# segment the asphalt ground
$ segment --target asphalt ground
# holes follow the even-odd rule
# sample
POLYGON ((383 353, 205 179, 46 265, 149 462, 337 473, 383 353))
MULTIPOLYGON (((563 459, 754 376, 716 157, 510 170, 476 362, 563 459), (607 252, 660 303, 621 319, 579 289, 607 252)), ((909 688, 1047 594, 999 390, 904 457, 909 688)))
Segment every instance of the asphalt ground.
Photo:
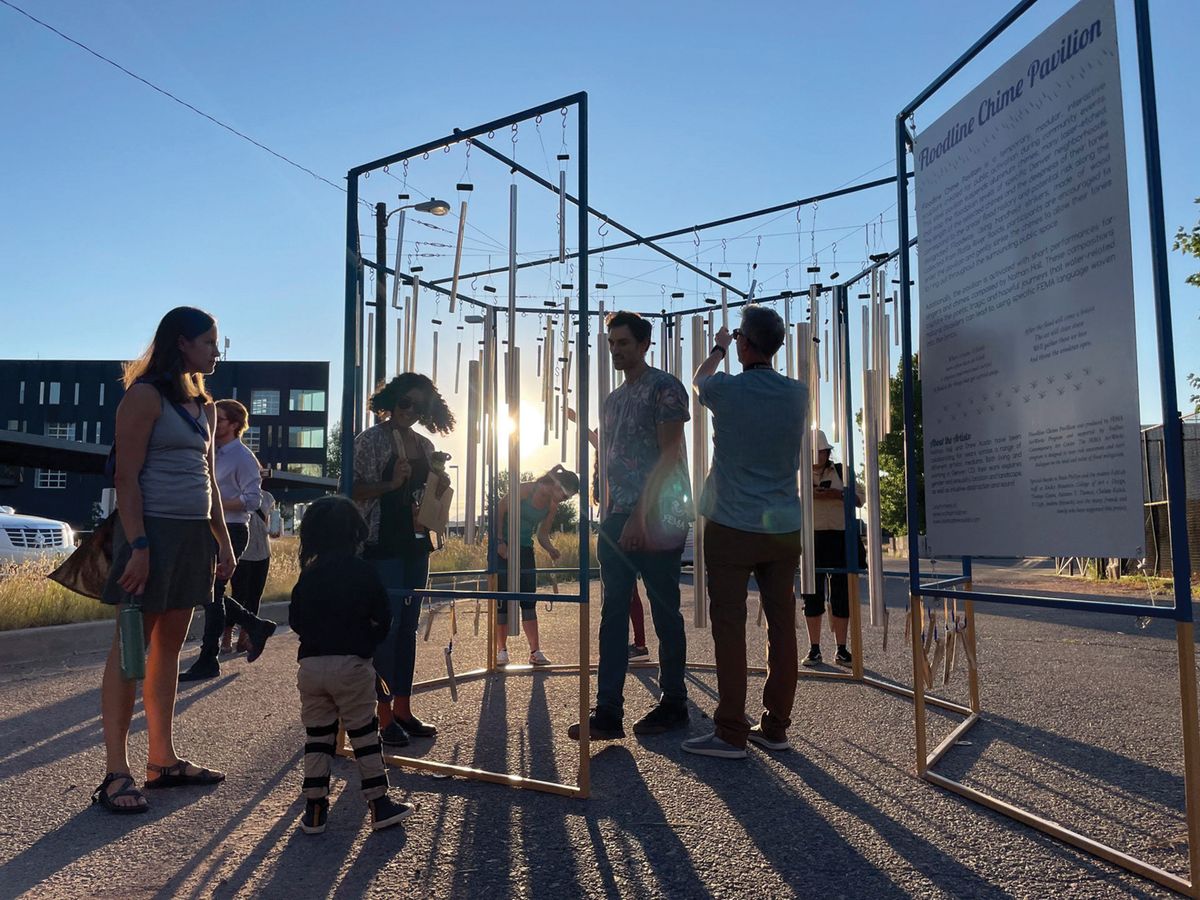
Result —
MULTIPOLYGON (((579 800, 393 768, 393 793, 421 807, 402 827, 371 833, 352 760, 335 760, 329 829, 319 837, 299 833, 302 730, 295 686, 295 637, 282 628, 258 663, 227 662, 222 678, 180 690, 176 741, 182 755, 230 773, 222 786, 151 792, 148 815, 117 818, 88 803, 104 769, 98 704, 101 655, 93 653, 0 669, 0 897, 19 897, 502 897, 1065 897, 1168 896, 1162 889, 913 777, 913 705, 903 698, 861 684, 801 679, 791 733, 795 751, 773 755, 753 748, 744 762, 695 757, 679 750, 681 739, 710 729, 717 681, 710 671, 688 674, 692 719, 689 731, 595 745, 591 759, 592 799, 579 800)), ((937 769, 1183 876, 1187 872, 1175 626, 1157 621, 1142 629, 1132 616, 1100 616, 980 604, 978 653, 985 717, 937 769)), ((441 728, 436 740, 415 742, 411 755, 553 780, 574 781, 579 751, 565 734, 578 709, 578 675, 522 672, 459 685, 457 703, 444 688, 418 694, 414 709, 441 728)), ((903 634, 904 581, 891 579, 889 649, 882 649, 882 630, 863 625, 866 670, 909 684, 912 670, 903 634)), ((575 662, 578 644, 577 607, 561 602, 540 611, 544 650, 556 662, 575 662)), ((454 657, 458 672, 483 662, 485 636, 474 634, 474 602, 460 603, 454 657)), ((419 647, 418 678, 442 676, 449 621, 441 614, 419 647)), ((632 671, 626 689, 627 725, 654 702, 654 668, 632 671)), ((711 637, 693 627, 690 588, 684 590, 690 660, 711 662, 711 637)), ((130 741, 135 773, 145 758, 144 720, 138 708, 130 741)), ((961 719, 929 711, 930 748, 961 719)), ((962 665, 938 694, 965 703, 966 681, 962 665)), ((751 652, 761 658, 763 639, 751 599, 751 652)), ((762 678, 751 678, 749 712, 754 716, 762 678)), ((526 648, 520 636, 509 641, 516 660, 526 648)))

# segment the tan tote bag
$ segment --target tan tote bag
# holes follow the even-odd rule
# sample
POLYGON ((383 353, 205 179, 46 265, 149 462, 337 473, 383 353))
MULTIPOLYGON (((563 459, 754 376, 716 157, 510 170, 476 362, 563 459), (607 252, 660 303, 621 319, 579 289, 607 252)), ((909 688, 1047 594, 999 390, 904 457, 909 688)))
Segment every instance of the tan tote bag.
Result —
MULTIPOLYGON (((454 490, 448 486, 439 494, 440 482, 439 473, 432 468, 431 460, 430 465, 430 470, 420 504, 414 504, 414 525, 429 532, 434 551, 445 545, 454 490)), ((399 431, 392 428, 392 441, 398 460, 409 460, 399 431)))

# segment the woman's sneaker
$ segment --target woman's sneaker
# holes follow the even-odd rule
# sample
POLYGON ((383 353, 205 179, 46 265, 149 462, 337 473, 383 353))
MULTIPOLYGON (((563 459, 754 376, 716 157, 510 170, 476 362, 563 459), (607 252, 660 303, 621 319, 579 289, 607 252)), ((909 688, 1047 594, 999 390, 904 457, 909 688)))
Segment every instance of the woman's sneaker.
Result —
POLYGON ((498 666, 508 666, 510 662, 509 652, 505 649, 501 649, 497 651, 496 662, 498 666))
POLYGON ((817 667, 822 665, 822 655, 819 647, 813 647, 808 654, 802 661, 802 665, 806 667, 817 667))
POLYGON ((307 834, 318 834, 323 832, 326 828, 329 803, 327 798, 307 799, 305 809, 300 824, 301 830, 307 834))
POLYGON ((853 662, 852 653, 844 646, 838 646, 835 656, 835 663, 841 666, 847 667, 852 666, 853 662))
POLYGON ((530 654, 530 664, 535 667, 551 666, 551 662, 540 649, 530 654))
POLYGON ((397 824, 410 816, 416 809, 415 805, 393 801, 389 796, 385 795, 369 802, 370 816, 373 830, 380 830, 397 824))

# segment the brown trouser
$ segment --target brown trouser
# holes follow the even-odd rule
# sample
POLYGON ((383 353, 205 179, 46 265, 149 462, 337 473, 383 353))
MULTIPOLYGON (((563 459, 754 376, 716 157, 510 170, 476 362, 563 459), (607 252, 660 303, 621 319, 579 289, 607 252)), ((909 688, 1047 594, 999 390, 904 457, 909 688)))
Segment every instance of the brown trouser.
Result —
POLYGON ((301 717, 306 729, 303 792, 306 798, 315 799, 327 796, 329 792, 331 761, 335 753, 339 718, 345 728, 359 768, 363 795, 369 801, 386 795, 389 784, 382 755, 376 710, 375 671, 372 660, 352 655, 306 657, 300 660, 297 681, 302 703, 301 717))
POLYGON ((718 682, 719 700, 714 720, 717 737, 734 746, 745 747, 749 730, 745 710, 747 687, 746 606, 748 583, 752 574, 756 579, 767 624, 767 676, 763 694, 763 712, 758 724, 766 737, 783 740, 790 722, 798 675, 794 578, 801 550, 801 533, 765 534, 736 530, 711 521, 705 524, 703 545, 718 682))

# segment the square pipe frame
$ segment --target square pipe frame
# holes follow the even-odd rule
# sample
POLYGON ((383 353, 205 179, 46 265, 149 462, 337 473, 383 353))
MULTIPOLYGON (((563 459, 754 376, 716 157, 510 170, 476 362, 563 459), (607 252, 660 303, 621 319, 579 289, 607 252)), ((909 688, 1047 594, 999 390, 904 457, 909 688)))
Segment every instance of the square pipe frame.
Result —
MULTIPOLYGON (((1137 65, 1144 141, 1159 374, 1163 423, 1166 490, 1172 554, 1174 606, 1170 608, 1020 595, 975 593, 973 598, 998 603, 1175 619, 1179 667, 1189 878, 1183 878, 1085 836, 1030 811, 932 771, 933 767, 982 716, 974 696, 972 713, 932 753, 926 754, 924 686, 917 672, 923 597, 971 597, 965 592, 921 585, 917 548, 909 541, 909 577, 918 776, 1105 860, 1190 897, 1200 896, 1200 724, 1198 720, 1194 628, 1184 499, 1182 421, 1178 407, 1170 303, 1159 140, 1148 0, 1132 0, 1135 21, 1137 65)), ((918 533, 918 495, 911 322, 911 271, 907 185, 902 178, 914 137, 907 129, 906 119, 1035 4, 1038 0, 1022 0, 896 115, 895 125, 900 277, 907 522, 910 535, 918 533)), ((963 558, 963 577, 971 579, 970 558, 963 558)))
MULTIPOLYGON (((578 348, 578 458, 581 469, 587 471, 590 418, 589 345, 589 310, 588 123, 586 92, 578 92, 467 130, 456 129, 451 135, 349 169, 347 175, 347 218, 346 222, 342 421, 342 470, 339 488, 344 495, 352 496, 355 428, 347 423, 361 424, 358 416, 361 394, 362 362, 359 358, 362 303, 361 289, 364 260, 361 253, 358 215, 360 178, 383 167, 557 110, 576 107, 578 119, 577 140, 578 254, 578 309, 576 338, 578 348)), ((579 739, 579 766, 576 785, 562 784, 405 757, 390 756, 386 759, 394 764, 582 798, 590 795, 590 761, 588 733, 585 728, 579 739)), ((584 588, 590 582, 590 481, 580 484, 579 539, 579 663, 581 721, 586 721, 590 692, 589 603, 584 588)), ((470 599, 481 596, 478 591, 425 591, 429 596, 470 599)), ((486 328, 496 333, 497 306, 470 301, 486 309, 486 328)), ((489 667, 464 674, 465 680, 494 672, 494 653, 489 650, 489 667)), ((489 604, 489 648, 494 630, 495 604, 489 604)), ((495 471, 489 471, 488 494, 495 497, 495 471)), ((495 504, 489 504, 490 525, 494 528, 495 504)), ((385 260, 374 260, 376 270, 386 270, 385 260)), ((346 749, 340 732, 337 745, 340 754, 346 749)))

